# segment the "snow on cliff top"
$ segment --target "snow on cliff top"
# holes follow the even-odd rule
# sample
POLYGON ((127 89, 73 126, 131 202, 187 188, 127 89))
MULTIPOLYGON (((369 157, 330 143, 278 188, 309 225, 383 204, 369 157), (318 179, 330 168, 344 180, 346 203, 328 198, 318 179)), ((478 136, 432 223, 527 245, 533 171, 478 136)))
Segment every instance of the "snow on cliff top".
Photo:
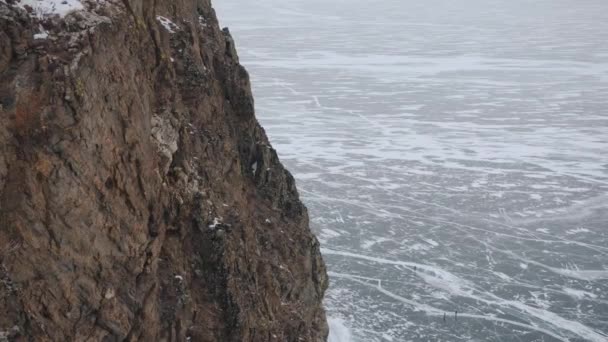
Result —
MULTIPOLYGON (((71 12, 76 11, 83 10, 84 7, 80 0, 18 0, 16 6, 25 9, 26 5, 33 9, 33 14, 39 18, 55 15, 63 17, 71 12)), ((0 2, 7 2, 4 0, 0 0, 0 2)))

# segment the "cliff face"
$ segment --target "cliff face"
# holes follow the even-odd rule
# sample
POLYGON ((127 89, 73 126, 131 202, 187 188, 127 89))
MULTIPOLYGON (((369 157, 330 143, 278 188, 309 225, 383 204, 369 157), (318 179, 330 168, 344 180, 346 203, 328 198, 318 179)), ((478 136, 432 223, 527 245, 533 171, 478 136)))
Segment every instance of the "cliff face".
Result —
POLYGON ((309 231, 307 212, 298 197, 292 176, 283 168, 256 119, 247 72, 240 65, 228 30, 221 31, 209 0, 126 0, 120 1, 0 0, 0 341, 324 341, 328 331, 321 302, 328 281, 316 238, 309 231))

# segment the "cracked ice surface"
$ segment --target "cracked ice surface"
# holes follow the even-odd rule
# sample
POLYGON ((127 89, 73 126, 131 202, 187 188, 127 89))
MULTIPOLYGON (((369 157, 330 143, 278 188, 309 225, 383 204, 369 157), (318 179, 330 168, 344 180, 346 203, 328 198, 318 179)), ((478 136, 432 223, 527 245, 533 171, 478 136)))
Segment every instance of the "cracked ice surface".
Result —
POLYGON ((602 0, 576 1, 388 0, 264 0, 253 3, 240 0, 216 1, 221 20, 232 28, 243 62, 251 73, 258 116, 287 167, 295 174, 302 197, 310 209, 311 225, 320 238, 332 281, 326 302, 334 341, 608 341, 608 77, 608 3, 602 0))

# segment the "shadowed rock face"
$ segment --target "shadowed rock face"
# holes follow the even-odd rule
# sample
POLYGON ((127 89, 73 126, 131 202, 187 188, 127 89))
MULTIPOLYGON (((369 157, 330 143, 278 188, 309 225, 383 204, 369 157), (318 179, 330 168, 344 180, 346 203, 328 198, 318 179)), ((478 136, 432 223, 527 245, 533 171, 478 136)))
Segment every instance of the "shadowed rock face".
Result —
POLYGON ((309 231, 307 211, 300 201, 292 176, 283 167, 256 119, 247 72, 239 65, 234 44, 227 30, 221 31, 209 0, 152 1, 128 0, 100 4, 83 2, 84 10, 61 17, 45 14, 9 1, 0 4, 0 340, 76 341, 325 341, 328 330, 321 301, 328 283, 317 240, 309 231))

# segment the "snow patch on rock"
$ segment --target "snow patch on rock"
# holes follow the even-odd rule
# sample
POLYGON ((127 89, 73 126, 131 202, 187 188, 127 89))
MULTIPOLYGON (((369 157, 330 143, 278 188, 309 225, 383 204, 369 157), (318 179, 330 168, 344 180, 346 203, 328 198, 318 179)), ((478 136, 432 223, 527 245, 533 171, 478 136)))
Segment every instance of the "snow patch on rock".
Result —
POLYGON ((40 18, 56 15, 63 17, 68 14, 75 11, 83 10, 84 8, 83 4, 78 0, 19 0, 16 5, 21 8, 26 9, 26 6, 30 7, 33 11, 34 15, 40 18))
POLYGON ((40 33, 38 33, 34 34, 34 39, 44 39, 48 38, 48 33, 40 24, 39 30, 40 28, 40 33))
POLYGON ((169 33, 173 34, 178 30, 180 29, 178 25, 177 25, 167 18, 162 16, 157 16, 156 18, 160 23, 169 33))
POLYGON ((213 229, 214 229, 220 225, 222 224, 221 219, 221 218, 214 217, 213 223, 208 225, 208 228, 213 229))

